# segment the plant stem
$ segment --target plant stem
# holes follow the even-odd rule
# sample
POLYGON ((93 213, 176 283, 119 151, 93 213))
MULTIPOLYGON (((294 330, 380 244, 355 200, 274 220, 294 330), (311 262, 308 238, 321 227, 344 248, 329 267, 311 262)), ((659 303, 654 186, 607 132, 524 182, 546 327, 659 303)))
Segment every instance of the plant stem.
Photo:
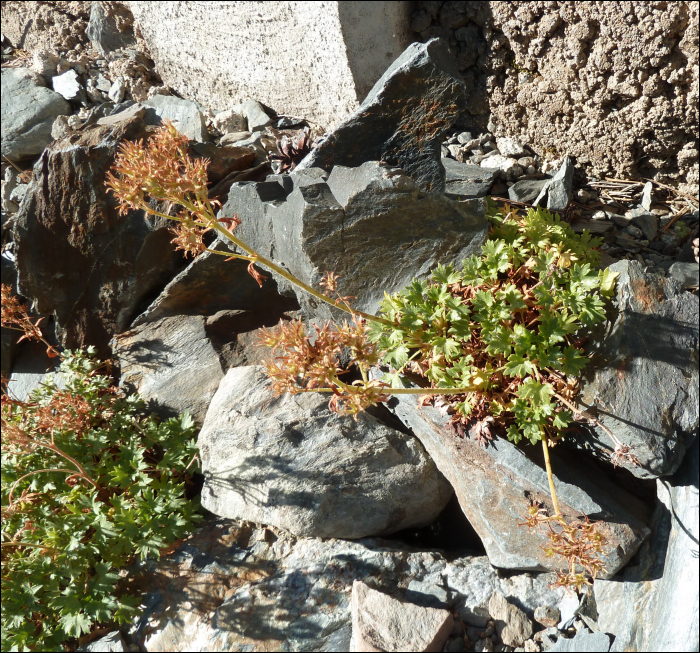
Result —
POLYGON ((587 413, 582 411, 558 393, 553 392, 553 395, 577 415, 598 426, 611 438, 616 446, 622 446, 621 442, 610 429, 605 426, 602 422, 593 416, 587 413))
POLYGON ((548 438, 543 428, 541 432, 542 438, 542 443, 545 463, 549 486, 556 517, 561 518, 561 514, 555 489, 549 453, 548 438))
POLYGON ((76 475, 80 476, 80 474, 76 474, 76 470, 70 469, 63 469, 47 468, 30 472, 22 476, 14 482, 9 494, 8 499, 8 504, 11 506, 13 502, 13 494, 17 486, 20 482, 26 478, 35 474, 47 472, 58 472, 67 473, 72 475, 76 475))

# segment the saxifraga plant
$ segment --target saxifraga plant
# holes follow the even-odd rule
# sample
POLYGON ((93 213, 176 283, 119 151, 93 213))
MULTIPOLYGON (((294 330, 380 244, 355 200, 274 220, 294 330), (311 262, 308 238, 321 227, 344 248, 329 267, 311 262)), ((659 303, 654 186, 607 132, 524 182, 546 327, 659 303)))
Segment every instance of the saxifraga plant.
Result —
MULTIPOLYGON (((124 397, 112 386, 104 364, 94 360, 94 351, 62 352, 60 369, 64 385, 60 389, 50 380, 35 390, 27 401, 20 401, 2 387, 2 651, 58 650, 61 645, 88 632, 97 625, 112 621, 126 622, 139 612, 140 598, 117 592, 118 570, 136 557, 159 556, 161 550, 187 534, 201 518, 196 501, 186 500, 184 490, 198 464, 193 420, 186 415, 163 422, 143 415, 143 401, 136 396, 124 397)), ((26 318, 26 308, 15 301, 8 308, 3 303, 3 324, 11 317, 26 327, 30 337, 45 342, 38 325, 26 318)), ((10 296, 10 289, 3 286, 3 301, 10 296)))
POLYGON ((577 391, 577 378, 587 361, 580 348, 583 333, 605 318, 605 298, 614 295, 615 273, 594 270, 600 239, 578 234, 547 209, 529 209, 525 215, 490 202, 487 216, 492 226, 482 253, 465 261, 461 270, 439 264, 429 280, 414 280, 405 290, 386 297, 377 316, 357 311, 338 291, 338 276, 328 271, 321 283, 324 292, 309 286, 254 250, 232 233, 240 222, 237 217, 216 217, 216 202, 208 200, 205 160, 194 161, 187 155, 187 141, 167 122, 146 145, 142 141, 122 144, 107 183, 124 213, 134 209, 175 221, 175 244, 193 256, 204 251, 249 261, 249 273, 261 284, 262 275, 253 265, 261 264, 319 299, 347 312, 353 319, 341 325, 327 322, 308 335, 300 319, 263 332, 261 343, 275 350, 275 359, 266 366, 275 391, 293 393, 315 391, 332 393, 330 409, 355 415, 375 403, 388 400, 392 394, 417 394, 423 402, 439 399, 452 412, 451 427, 460 436, 468 434, 485 444, 499 432, 515 443, 525 440, 542 444, 552 500, 553 515, 537 504, 530 506, 525 524, 532 528, 547 527, 550 543, 545 552, 566 558, 568 571, 559 573, 558 585, 580 586, 603 569, 599 556, 605 539, 587 519, 568 523, 559 509, 548 451, 562 436, 575 416, 600 425, 616 443, 613 463, 625 459, 636 465, 636 457, 597 419, 577 409, 572 400, 577 391), (229 239, 243 254, 212 250, 205 246, 202 235, 211 229, 229 239), (362 378, 348 383, 340 378, 349 371, 339 365, 341 352, 349 353, 362 378), (403 387, 406 371, 423 378, 426 388, 403 387), (177 215, 155 208, 152 200, 182 208, 177 215), (383 365, 388 371, 381 380, 371 378, 370 370, 383 365))

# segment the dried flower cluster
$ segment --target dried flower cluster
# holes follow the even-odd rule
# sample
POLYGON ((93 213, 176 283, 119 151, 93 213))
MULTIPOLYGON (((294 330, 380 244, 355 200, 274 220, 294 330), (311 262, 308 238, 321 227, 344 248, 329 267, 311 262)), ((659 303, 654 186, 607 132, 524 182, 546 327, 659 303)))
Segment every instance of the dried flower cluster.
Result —
POLYGON ((557 580, 552 587, 571 587, 580 590, 583 585, 592 585, 591 579, 594 579, 605 570, 603 562, 599 556, 607 542, 601 531, 604 522, 591 523, 588 517, 568 523, 562 516, 549 517, 541 504, 534 502, 529 505, 527 520, 519 526, 526 526, 531 530, 539 531, 546 526, 547 531, 548 545, 543 547, 547 557, 560 557, 568 563, 568 571, 557 571, 557 580))
POLYGON ((47 355, 53 358, 59 354, 54 347, 45 340, 39 325, 44 318, 38 318, 34 321, 29 317, 26 305, 21 304, 8 285, 2 283, 1 288, 1 325, 5 328, 21 331, 24 334, 19 338, 18 342, 26 339, 33 339, 44 343, 47 347, 47 355))

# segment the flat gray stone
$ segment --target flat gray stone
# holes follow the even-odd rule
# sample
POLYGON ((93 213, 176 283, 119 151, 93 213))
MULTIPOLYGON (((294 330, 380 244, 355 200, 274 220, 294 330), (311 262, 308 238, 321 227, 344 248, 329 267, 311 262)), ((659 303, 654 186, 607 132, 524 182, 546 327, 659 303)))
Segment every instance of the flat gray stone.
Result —
POLYGON ((488 193, 496 177, 496 170, 459 162, 449 158, 441 158, 446 173, 445 186, 445 196, 458 200, 483 197, 488 193))
POLYGON ((514 605, 508 602, 502 594, 498 592, 494 592, 489 602, 489 613, 494 620, 496 632, 504 645, 513 647, 522 646, 526 640, 532 636, 533 632, 532 624, 524 612, 514 605))
POLYGON ((633 216, 631 220, 631 224, 641 229, 646 239, 650 241, 655 240, 658 230, 659 218, 654 214, 646 212, 633 216))
MULTIPOLYGON (((251 132, 259 131, 271 123, 272 119, 268 116, 260 103, 252 99, 248 99, 240 105, 235 107, 235 111, 244 115, 247 122, 247 130, 251 132)), ((231 131, 236 131, 232 129, 231 131)))
MULTIPOLYGON (((606 333, 590 340, 588 346, 595 355, 586 369, 579 401, 585 406, 595 406, 600 420, 639 459, 641 467, 622 460, 621 465, 640 478, 650 478, 671 474, 677 469, 686 450, 694 440, 699 421, 698 366, 697 362, 699 305, 698 297, 684 291, 678 281, 645 271, 637 261, 620 261, 610 266, 609 270, 621 272, 617 282, 616 313, 611 311, 613 321, 606 326, 606 333)), ((615 445, 603 430, 596 426, 589 437, 575 439, 596 456, 609 460, 615 445)))
POLYGON ((108 13, 101 2, 91 2, 90 17, 86 32, 93 47, 104 57, 111 52, 124 48, 132 48, 138 46, 133 29, 133 17, 128 8, 119 4, 110 4, 108 13))
MULTIPOLYGON (((542 547, 547 543, 546 535, 514 526, 522 522, 527 509, 527 497, 541 502, 553 515, 546 471, 527 456, 523 449, 502 438, 495 439, 486 449, 469 438, 460 438, 446 428, 447 419, 433 406, 418 407, 415 395, 397 395, 390 405, 392 410, 421 441, 439 469, 452 484, 463 512, 480 537, 492 564, 505 569, 554 570, 559 568, 560 562, 546 556, 542 547)), ((565 516, 591 515, 596 519, 606 520, 605 530, 608 543, 602 556, 607 570, 603 577, 610 577, 630 559, 649 532, 645 524, 648 511, 641 501, 614 484, 591 466, 580 466, 580 453, 572 457, 569 452, 555 450, 550 454, 560 507, 565 516)))
POLYGON ((197 142, 206 142, 209 136, 206 127, 204 117, 197 104, 191 101, 171 96, 157 95, 141 103, 147 108, 146 117, 147 124, 157 124, 166 119, 170 120, 181 134, 197 142))
POLYGON ((508 190, 508 195, 511 200, 531 204, 549 181, 548 179, 533 180, 523 180, 515 182, 508 190))
POLYGON ((607 653, 610 649, 610 636, 605 633, 591 633, 581 630, 571 639, 560 637, 554 646, 547 650, 551 653, 598 653, 596 652, 607 653))
POLYGON ((318 393, 276 396, 261 365, 229 369, 210 405, 198 441, 205 480, 201 504, 216 515, 277 526, 300 536, 355 538, 392 533, 406 528, 426 525, 435 519, 452 495, 452 489, 416 439, 386 426, 370 414, 361 412, 356 422, 352 417, 331 412, 328 408, 328 394, 318 393))
POLYGON ((177 316, 160 320, 116 336, 113 343, 121 371, 120 385, 138 393, 149 403, 149 408, 164 418, 173 417, 186 412, 190 414, 198 425, 203 423, 209 405, 223 377, 223 373, 218 355, 206 333, 204 316, 177 316))
POLYGON ((77 651, 93 653, 101 653, 124 652, 131 650, 125 646, 121 633, 118 631, 114 631, 84 646, 79 647, 77 651))
POLYGON ((424 43, 413 43, 394 62, 376 83, 356 112, 339 126, 299 164, 298 168, 320 167, 329 172, 335 166, 357 167, 367 161, 384 161, 390 166, 402 169, 414 179, 421 192, 443 193, 446 174, 440 162, 441 145, 447 132, 466 107, 466 88, 446 42, 436 38, 424 43))
POLYGON ((1 105, 2 155, 16 161, 39 155, 51 141, 51 129, 56 116, 72 114, 72 109, 66 100, 59 94, 45 87, 45 82, 40 75, 24 68, 3 68, 1 74, 2 97, 1 105))

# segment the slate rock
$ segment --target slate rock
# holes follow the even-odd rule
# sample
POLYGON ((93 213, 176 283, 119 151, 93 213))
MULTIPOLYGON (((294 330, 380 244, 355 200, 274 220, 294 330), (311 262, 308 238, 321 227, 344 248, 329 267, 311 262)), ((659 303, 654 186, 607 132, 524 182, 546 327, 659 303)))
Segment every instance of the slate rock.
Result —
POLYGON ((84 95, 84 90, 78 78, 76 71, 71 69, 62 74, 52 78, 52 82, 53 90, 58 93, 67 100, 76 100, 80 98, 82 92, 84 95))
POLYGON ((354 538, 391 533, 406 528, 426 525, 435 519, 450 498, 452 490, 416 439, 386 426, 370 414, 361 413, 356 421, 351 417, 332 413, 328 408, 328 396, 320 393, 275 396, 264 369, 258 366, 229 369, 210 405, 198 440, 205 483, 202 492, 202 506, 220 516, 273 525, 302 536, 354 538))
POLYGON ((697 439, 686 455, 681 467, 672 478, 656 480, 659 503, 652 518, 652 533, 639 552, 637 565, 628 567, 618 576, 609 580, 596 579, 594 590, 599 625, 602 631, 616 635, 612 651, 697 651, 700 640, 697 616, 699 610, 698 597, 699 571, 698 554, 699 520, 698 471, 700 467, 699 444, 697 439))
POLYGON ((353 581, 351 609, 352 619, 352 635, 350 651, 441 651, 453 627, 453 617, 448 610, 419 606, 404 602, 371 588, 362 581, 353 581))
POLYGON ((199 425, 203 424, 207 409, 223 377, 223 373, 218 355, 206 333, 206 319, 201 316, 174 316, 147 324, 116 336, 113 344, 121 372, 120 385, 138 393, 149 403, 149 408, 164 418, 174 417, 187 411, 199 425))
POLYGON ((610 636, 604 632, 596 633, 591 633, 584 630, 579 630, 573 638, 569 639, 560 637, 554 645, 547 650, 551 653, 594 653, 598 652, 607 653, 610 649, 610 636))
POLYGON ((299 164, 298 168, 320 167, 330 172, 333 166, 357 167, 367 161, 384 161, 390 166, 400 168, 413 178, 421 192, 443 193, 446 174, 440 161, 442 143, 448 131, 466 107, 466 88, 446 42, 440 39, 432 39, 425 43, 413 43, 394 62, 376 83, 356 112, 342 123, 299 164))
POLYGON ((489 601, 489 612, 494 621, 496 632, 501 641, 504 645, 513 647, 522 646, 524 642, 532 636, 533 632, 533 628, 530 621, 523 611, 508 602, 502 594, 498 592, 494 592, 489 601))
POLYGON ((69 115, 73 112, 68 102, 59 94, 45 87, 45 82, 39 74, 23 68, 3 68, 1 74, 1 95, 2 155, 16 161, 39 155, 51 140, 51 128, 56 117, 60 115, 69 115))
POLYGON ((240 650, 349 651, 351 631, 351 593, 353 581, 373 579, 376 590, 398 593, 412 581, 443 585, 454 599, 454 608, 464 623, 486 625, 488 600, 495 590, 530 615, 537 605, 557 605, 565 590, 548 588, 554 575, 511 574, 503 578, 484 556, 462 556, 448 560, 438 551, 418 551, 393 540, 367 539, 352 541, 333 539, 298 538, 275 528, 226 520, 214 520, 198 530, 173 553, 133 564, 128 572, 131 591, 143 596, 144 613, 135 619, 130 634, 133 642, 148 651, 194 650, 223 651, 240 650))
POLYGON ((116 3, 111 3, 107 12, 102 2, 92 1, 90 9, 90 17, 86 33, 93 47, 104 57, 110 53, 123 48, 133 48, 138 46, 133 29, 133 16, 126 6, 116 3))
MULTIPOLYGON (((698 297, 685 291, 677 280, 645 272, 638 261, 619 261, 608 268, 621 273, 617 280, 616 314, 612 313, 604 335, 599 335, 588 343, 595 356, 586 370, 579 401, 585 406, 595 406, 598 418, 639 459, 641 466, 633 466, 624 461, 621 465, 640 478, 649 478, 671 474, 676 470, 698 427, 698 297)), ((591 429, 591 437, 580 440, 595 455, 608 460, 614 449, 614 444, 603 430, 598 427, 591 429)))
POLYGON ((592 234, 602 234, 612 230, 614 227, 612 223, 604 220, 592 220, 580 219, 571 223, 571 227, 574 232, 580 234, 587 231, 592 234))
POLYGON ((523 180, 515 182, 508 190, 508 195, 511 200, 530 204, 537 197, 544 186, 548 183, 548 179, 531 179, 529 180, 523 180))
MULTIPOLYGON (((422 443, 439 469, 452 484, 463 512, 480 537, 492 565, 506 569, 557 570, 562 562, 545 555, 543 547, 548 541, 543 534, 516 527, 527 510, 527 497, 539 501, 553 514, 546 473, 543 467, 529 458, 524 450, 500 437, 485 448, 469 438, 459 438, 446 428, 447 419, 433 406, 419 407, 413 395, 396 395, 389 405, 391 409, 422 443)), ((611 482, 591 465, 580 465, 580 454, 573 457, 557 450, 550 453, 559 503, 563 514, 570 518, 591 515, 606 521, 604 529, 608 543, 602 557, 607 570, 603 577, 610 577, 630 559, 649 532, 645 525, 647 510, 639 500, 611 482)))
POLYGON ((670 267, 668 271, 670 276, 677 280, 682 286, 685 289, 697 288, 700 282, 700 267, 697 262, 675 262, 670 267))
POLYGON ((478 166, 463 163, 447 158, 441 158, 446 173, 445 188, 445 195, 450 198, 458 200, 483 197, 489 192, 496 175, 496 171, 478 166))
MULTIPOLYGON (((354 296, 353 307, 374 314, 386 292, 395 292, 405 287, 415 275, 424 279, 438 263, 460 262, 469 255, 478 252, 486 236, 485 200, 478 199, 456 202, 442 195, 430 194, 421 196, 415 182, 401 171, 370 161, 357 168, 335 167, 325 183, 319 176, 320 169, 295 170, 289 177, 292 190, 270 181, 256 185, 234 183, 222 211, 225 216, 237 213, 242 222, 236 230, 238 236, 262 255, 276 261, 305 283, 317 288, 322 277, 329 270, 341 275, 339 290, 343 296, 354 296)), ((331 316, 334 309, 292 286, 280 277, 276 277, 282 294, 296 294, 299 304, 308 314, 324 319, 331 316)))
POLYGON ((121 103, 124 99, 126 93, 127 87, 126 80, 121 76, 116 78, 110 87, 108 94, 109 99, 114 103, 117 104, 121 103))
POLYGON ((272 119, 269 117, 260 103, 252 99, 248 99, 240 105, 236 106, 234 110, 238 113, 244 115, 247 123, 247 130, 251 132, 259 131, 271 123, 272 119))
POLYGON ((568 205, 571 199, 573 187, 574 164, 571 157, 565 156, 559 169, 552 178, 542 189, 533 203, 535 206, 542 206, 546 196, 546 207, 551 211, 563 211, 568 205))
POLYGON ((170 120, 179 132, 190 139, 199 142, 206 142, 209 138, 204 117, 197 104, 189 100, 163 95, 157 95, 141 103, 147 108, 145 119, 146 123, 154 125, 160 124, 162 120, 170 120))
MULTIPOLYGON (((0 362, 1 366, 0 370, 3 376, 9 379, 17 349, 17 343, 21 335, 18 331, 2 326, 0 331, 1 335, 1 353, 0 362)), ((14 256, 8 252, 3 252, 0 258, 1 283, 11 288, 13 295, 17 294, 16 282, 17 278, 14 256)))
POLYGON ((631 218, 631 223, 641 229, 646 239, 650 241, 655 239, 658 231, 659 218, 654 214, 646 212, 635 216, 631 218))
MULTIPOLYGON (((238 259, 227 261, 222 256, 209 252, 204 252, 191 261, 188 266, 170 281, 156 298, 145 310, 133 320, 132 328, 168 317, 179 315, 199 315, 208 316, 224 310, 257 310, 263 307, 269 307, 277 316, 287 310, 294 310, 299 307, 294 299, 280 296, 277 291, 277 285, 270 275, 263 271, 266 277, 261 288, 247 271, 248 262, 238 259)), ((218 238, 209 246, 214 250, 229 251, 229 241, 218 238)))
POLYGON ((174 274, 180 257, 174 250, 167 222, 159 217, 145 220, 142 212, 131 212, 124 216, 119 216, 113 195, 106 192, 105 179, 122 138, 131 139, 143 136, 143 123, 136 118, 113 127, 102 127, 75 134, 48 147, 35 166, 29 192, 17 215, 14 233, 20 294, 35 302, 37 311, 43 315, 54 314, 61 345, 70 348, 95 345, 101 357, 110 357, 109 339, 127 328, 141 302, 164 285, 174 274))
POLYGON ((57 371, 57 359, 49 359, 46 355, 46 346, 41 343, 32 342, 27 344, 20 349, 12 366, 12 372, 9 378, 8 391, 11 396, 21 401, 28 401, 31 393, 43 384, 53 383, 60 389, 65 388, 65 379, 62 373, 57 371))
POLYGON ((207 171, 207 177, 209 184, 214 185, 221 181, 229 174, 247 169, 255 163, 256 153, 253 148, 236 146, 218 146, 212 143, 195 143, 190 143, 190 154, 198 158, 205 158, 210 161, 207 171))

